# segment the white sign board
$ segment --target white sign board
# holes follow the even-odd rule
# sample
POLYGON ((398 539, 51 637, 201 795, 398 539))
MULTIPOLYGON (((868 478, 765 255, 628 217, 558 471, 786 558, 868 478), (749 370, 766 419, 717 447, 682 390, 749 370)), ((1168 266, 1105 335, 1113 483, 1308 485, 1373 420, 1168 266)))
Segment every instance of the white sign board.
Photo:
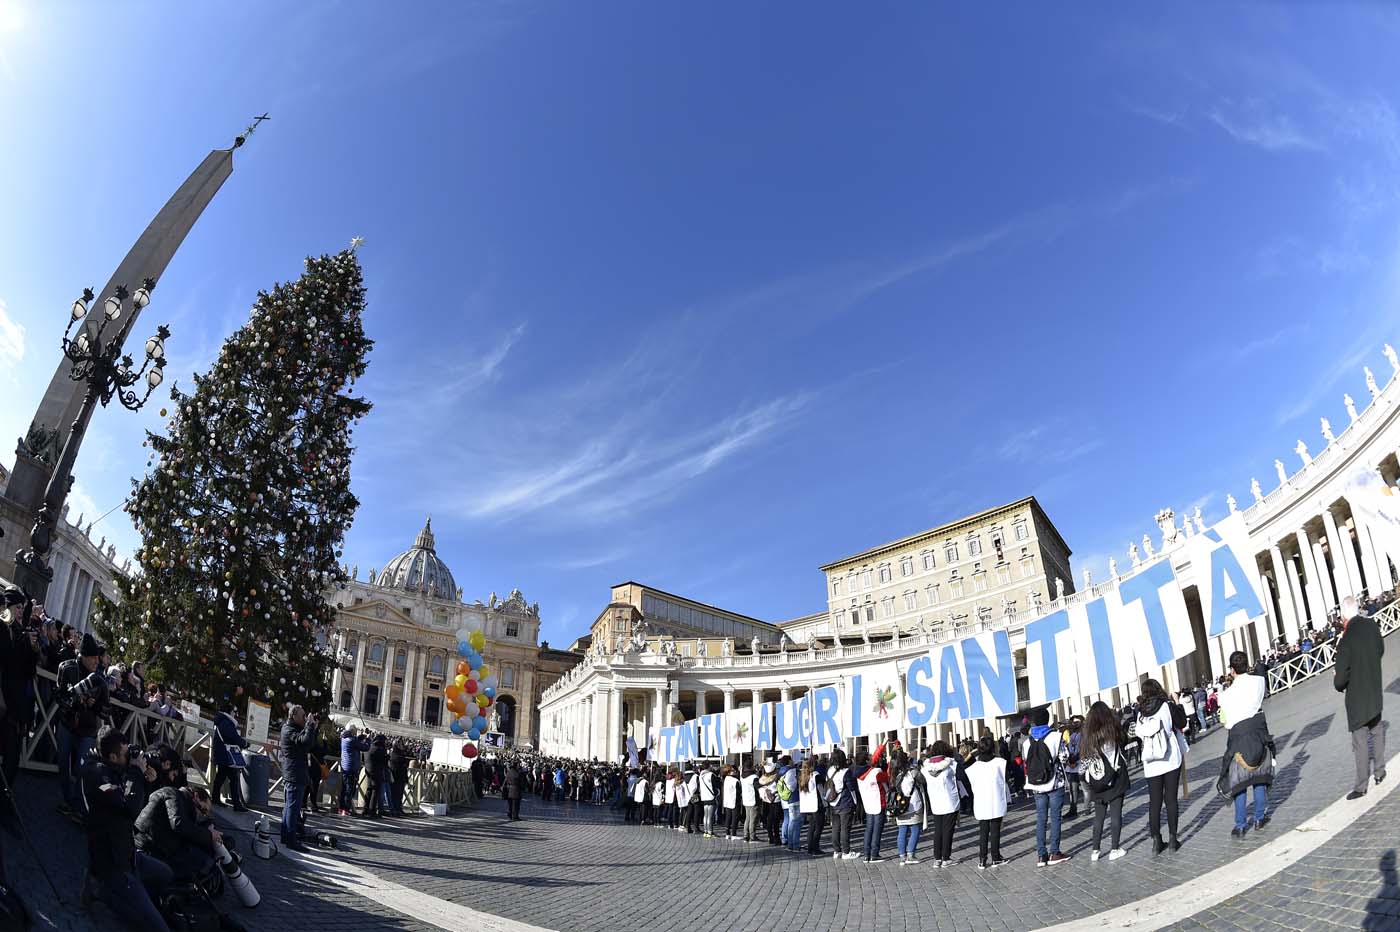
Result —
POLYGON ((251 743, 267 744, 270 721, 270 705, 250 699, 248 704, 245 736, 251 743))

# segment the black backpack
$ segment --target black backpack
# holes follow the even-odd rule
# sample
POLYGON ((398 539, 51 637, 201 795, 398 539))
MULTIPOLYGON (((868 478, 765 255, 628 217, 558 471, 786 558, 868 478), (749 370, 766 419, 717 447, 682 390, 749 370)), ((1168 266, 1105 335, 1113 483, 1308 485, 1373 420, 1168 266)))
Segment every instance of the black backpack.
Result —
MULTIPOLYGON (((891 786, 887 792, 886 811, 889 816, 900 816, 906 814, 910 807, 912 797, 902 791, 903 774, 891 781, 891 786)), ((916 773, 911 793, 918 793, 922 791, 924 779, 921 773, 916 773)))
POLYGON ((1188 724, 1188 720, 1184 710, 1179 704, 1173 701, 1169 701, 1169 705, 1173 727, 1177 731, 1185 731, 1188 724))
POLYGON ((1088 761, 1085 773, 1085 780, 1091 792, 1097 795, 1106 793, 1113 789, 1119 778, 1118 765, 1121 765, 1121 760, 1111 762, 1101 749, 1092 761, 1088 761))
POLYGON ((1025 759, 1027 783, 1033 785, 1043 785, 1052 783, 1055 775, 1055 761, 1043 739, 1031 737, 1025 759))

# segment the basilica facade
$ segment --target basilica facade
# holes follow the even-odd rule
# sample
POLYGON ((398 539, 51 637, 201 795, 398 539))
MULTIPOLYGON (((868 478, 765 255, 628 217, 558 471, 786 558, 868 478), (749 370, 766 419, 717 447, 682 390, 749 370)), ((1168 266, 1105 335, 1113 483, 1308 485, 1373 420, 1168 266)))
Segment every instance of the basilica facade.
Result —
POLYGON ((491 724, 515 745, 539 746, 539 696, 579 657, 539 642, 540 613, 538 603, 529 603, 517 588, 502 599, 492 592, 486 601, 466 602, 448 566, 438 557, 430 519, 410 547, 361 580, 358 566, 347 569, 348 581, 329 596, 338 616, 330 637, 338 661, 332 674, 332 715, 340 724, 363 723, 379 731, 422 737, 447 735, 446 686, 451 683, 457 659, 455 633, 472 616, 481 621, 487 643, 481 652, 489 669, 500 678, 491 724))

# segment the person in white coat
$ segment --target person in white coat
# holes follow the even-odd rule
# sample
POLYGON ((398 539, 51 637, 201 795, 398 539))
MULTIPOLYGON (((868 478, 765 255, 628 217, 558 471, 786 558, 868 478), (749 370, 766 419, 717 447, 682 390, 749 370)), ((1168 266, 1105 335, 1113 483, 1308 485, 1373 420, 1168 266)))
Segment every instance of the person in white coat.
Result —
POLYGON ((652 824, 656 828, 664 825, 664 815, 666 808, 665 798, 667 781, 664 774, 659 771, 654 776, 651 789, 651 798, 653 819, 652 824))
POLYGON ((928 807, 926 786, 918 760, 911 761, 903 752, 897 752, 894 757, 892 775, 896 792, 908 801, 907 809, 895 816, 897 831, 896 841, 901 865, 920 863, 916 856, 917 845, 922 831, 927 828, 928 807))
POLYGON ((1161 815, 1165 805, 1171 849, 1176 851, 1181 846, 1178 837, 1178 792, 1184 755, 1184 738, 1179 736, 1168 698, 1161 684, 1154 679, 1148 679, 1143 684, 1138 703, 1139 708, 1135 732, 1142 744, 1141 751, 1144 775, 1148 779, 1149 789, 1148 825, 1154 854, 1159 854, 1168 847, 1161 834, 1161 815))
POLYGON ((739 779, 736 768, 732 766, 726 766, 722 773, 722 780, 721 799, 725 825, 725 836, 727 840, 737 840, 739 836, 738 829, 740 808, 739 803, 739 779))
POLYGON ((701 770, 698 776, 699 798, 702 809, 703 831, 703 836, 707 838, 714 838, 714 827, 720 787, 718 777, 714 770, 713 765, 705 765, 701 770))
POLYGON ((809 757, 804 761, 799 777, 799 813, 806 828, 807 836, 806 850, 809 856, 822 856, 821 839, 826 824, 826 804, 825 800, 826 788, 824 770, 814 758, 809 757))
POLYGON ((1006 864, 999 847, 1002 824, 1009 805, 1009 793, 1006 780, 1006 760, 997 756, 995 739, 985 734, 980 740, 975 762, 967 768, 966 774, 972 791, 974 815, 979 824, 979 870, 1006 864))
POLYGON ((752 843, 757 840, 760 810, 757 783, 759 776, 746 762, 743 766, 743 775, 740 779, 740 798, 745 812, 743 843, 752 843))
POLYGON ((952 863, 952 843, 957 817, 961 803, 962 789, 957 778, 957 761, 953 749, 945 741, 938 741, 933 745, 921 766, 928 803, 928 814, 933 824, 935 869, 952 863))

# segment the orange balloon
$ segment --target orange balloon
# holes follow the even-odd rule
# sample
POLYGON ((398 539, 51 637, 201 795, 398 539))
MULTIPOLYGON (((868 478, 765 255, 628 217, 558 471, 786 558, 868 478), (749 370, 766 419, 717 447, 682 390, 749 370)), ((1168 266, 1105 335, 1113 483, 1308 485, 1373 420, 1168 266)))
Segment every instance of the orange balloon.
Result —
POLYGON ((447 686, 445 690, 445 694, 449 702, 462 695, 464 691, 462 687, 458 686, 454 683, 447 686))
POLYGON ((467 676, 470 672, 470 665, 464 660, 457 662, 455 673, 458 675, 467 676))
POLYGON ((458 696, 448 699, 446 704, 448 709, 459 716, 464 713, 466 704, 463 697, 459 695, 458 696))

